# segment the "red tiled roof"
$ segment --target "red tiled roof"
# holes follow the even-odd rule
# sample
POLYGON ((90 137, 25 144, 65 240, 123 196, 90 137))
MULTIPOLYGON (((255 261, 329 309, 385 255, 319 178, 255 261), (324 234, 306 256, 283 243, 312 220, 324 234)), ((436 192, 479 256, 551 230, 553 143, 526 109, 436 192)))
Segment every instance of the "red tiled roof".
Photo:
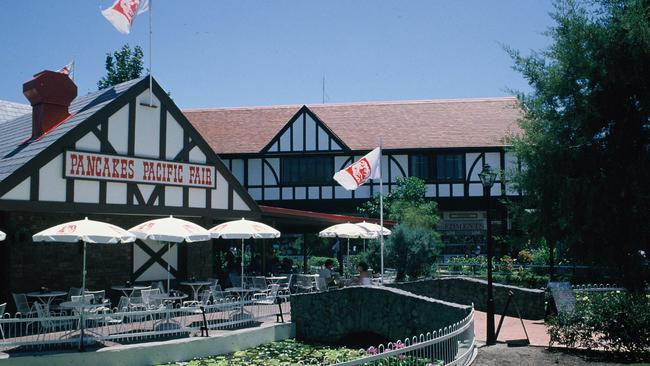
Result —
MULTIPOLYGON (((504 146, 504 137, 520 131, 517 122, 522 112, 515 97, 498 98, 384 102, 340 104, 323 104, 307 105, 339 138, 353 150, 369 150, 377 146, 381 135, 385 149, 420 148, 481 147, 504 146)), ((302 105, 282 106, 239 108, 191 109, 183 112, 216 152, 221 154, 240 153, 257 153, 269 143, 302 105)))

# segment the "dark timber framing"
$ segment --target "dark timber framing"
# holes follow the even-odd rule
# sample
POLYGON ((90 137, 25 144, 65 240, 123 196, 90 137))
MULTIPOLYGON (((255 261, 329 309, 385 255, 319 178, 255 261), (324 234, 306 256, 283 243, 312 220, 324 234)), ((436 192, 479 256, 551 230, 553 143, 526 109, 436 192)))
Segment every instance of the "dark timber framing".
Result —
POLYGON ((106 204, 106 187, 100 183, 100 192, 99 203, 74 203, 74 179, 70 178, 66 179, 66 193, 65 202, 38 202, 39 170, 53 159, 58 157, 67 149, 74 149, 75 143, 88 133, 92 133, 99 139, 101 153, 115 153, 115 149, 109 143, 107 130, 108 118, 128 104, 127 157, 135 157, 135 125, 136 97, 149 88, 149 78, 143 78, 61 137, 15 171, 0 183, 0 197, 28 178, 30 178, 30 201, 12 200, 0 200, 0 210, 20 209, 30 211, 55 212, 80 212, 114 214, 166 215, 170 213, 189 216, 199 216, 223 219, 242 217, 260 218, 260 211, 256 203, 239 183, 188 120, 154 79, 153 84, 153 93, 161 103, 160 157, 165 158, 167 112, 175 119, 184 131, 184 142, 183 149, 173 161, 189 163, 189 151, 197 146, 206 157, 206 164, 215 166, 217 172, 223 176, 229 187, 227 210, 211 209, 211 196, 206 192, 206 208, 188 207, 188 189, 184 189, 183 200, 183 207, 165 207, 163 185, 155 185, 150 198, 146 201, 136 183, 127 183, 127 200, 125 205, 106 204), (250 211, 233 210, 233 197, 235 191, 250 209, 250 211))

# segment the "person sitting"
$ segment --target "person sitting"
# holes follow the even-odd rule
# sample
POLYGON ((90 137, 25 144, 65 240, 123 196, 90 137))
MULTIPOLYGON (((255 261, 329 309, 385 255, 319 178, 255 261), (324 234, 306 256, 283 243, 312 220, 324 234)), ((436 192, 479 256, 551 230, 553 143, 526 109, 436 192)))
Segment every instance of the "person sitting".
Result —
POLYGON ((359 275, 357 283, 360 285, 371 285, 371 281, 368 270, 369 267, 367 263, 363 262, 359 262, 357 268, 358 272, 359 270, 359 275))
POLYGON ((324 278, 326 283, 328 287, 332 286, 336 286, 335 280, 336 278, 334 270, 333 272, 334 263, 332 259, 327 259, 324 264, 325 268, 324 268, 319 271, 319 277, 324 278))

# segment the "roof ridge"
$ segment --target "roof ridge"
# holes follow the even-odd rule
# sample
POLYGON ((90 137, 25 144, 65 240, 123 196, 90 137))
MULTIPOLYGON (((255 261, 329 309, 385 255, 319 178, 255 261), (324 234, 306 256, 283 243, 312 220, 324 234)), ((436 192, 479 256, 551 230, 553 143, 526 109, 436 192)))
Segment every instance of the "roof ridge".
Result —
POLYGON ((406 100, 386 101, 343 102, 318 104, 319 103, 305 104, 291 104, 281 105, 259 106, 222 107, 192 108, 182 109, 183 112, 205 112, 222 111, 245 110, 258 110, 267 109, 265 110, 292 108, 300 108, 304 105, 309 108, 313 107, 317 108, 326 107, 349 106, 393 105, 422 104, 457 103, 494 102, 516 100, 517 96, 504 96, 502 97, 490 97, 468 98, 429 99, 406 100))
POLYGON ((260 106, 251 106, 229 107, 218 107, 196 108, 192 108, 182 109, 183 112, 206 112, 221 111, 228 110, 226 111, 239 110, 259 110, 264 109, 268 110, 273 109, 299 108, 301 108, 305 104, 288 104, 286 105, 282 105, 260 106))

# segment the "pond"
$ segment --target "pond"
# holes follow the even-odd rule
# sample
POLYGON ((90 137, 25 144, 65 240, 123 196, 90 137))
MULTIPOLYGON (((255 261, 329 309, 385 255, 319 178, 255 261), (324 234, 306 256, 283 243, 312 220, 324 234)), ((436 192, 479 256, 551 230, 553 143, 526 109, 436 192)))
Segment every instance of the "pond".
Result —
MULTIPOLYGON (((185 366, 284 366, 307 365, 325 365, 354 360, 370 353, 377 353, 376 348, 372 347, 366 351, 362 349, 353 349, 341 346, 311 345, 291 339, 282 341, 270 343, 253 348, 228 354, 208 357, 181 362, 168 363, 162 365, 185 366)), ((436 366, 445 364, 439 360, 432 362, 425 359, 402 355, 391 358, 391 365, 436 366)))
POLYGON ((301 362, 307 365, 324 365, 351 360, 359 358, 367 352, 360 350, 356 350, 344 347, 334 347, 318 345, 311 345, 299 342, 292 339, 270 343, 253 348, 228 354, 195 359, 184 362, 179 362, 164 364, 165 365, 206 366, 251 366, 255 365, 284 366, 295 365, 301 362))

